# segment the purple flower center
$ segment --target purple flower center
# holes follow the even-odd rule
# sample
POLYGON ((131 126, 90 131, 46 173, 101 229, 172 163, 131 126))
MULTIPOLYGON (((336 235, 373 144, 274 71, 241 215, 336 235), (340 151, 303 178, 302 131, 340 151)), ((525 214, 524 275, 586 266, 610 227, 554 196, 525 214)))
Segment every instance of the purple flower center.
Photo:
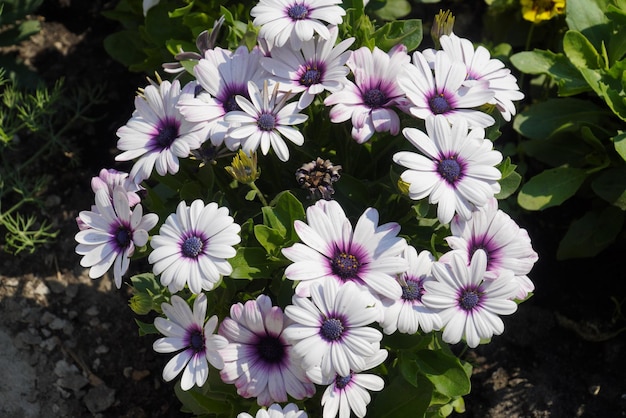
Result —
POLYGON ((280 363, 283 359, 285 355, 285 348, 280 339, 272 336, 265 336, 260 338, 260 339, 256 345, 257 352, 260 357, 267 363, 272 364, 280 363))
POLYGON ((334 256, 331 260, 331 268, 334 274, 338 276, 343 280, 347 280, 351 279, 356 278, 361 264, 358 259, 354 255, 345 253, 346 252, 340 252, 334 256))
POLYGON ((383 106, 386 101, 386 96, 380 89, 374 88, 365 92, 362 97, 364 104, 371 108, 378 108, 383 106))
POLYGON ((489 248, 487 244, 482 241, 471 243, 468 254, 470 260, 475 252, 479 250, 483 250, 487 258, 487 270, 489 270, 491 265, 494 260, 494 255, 496 255, 497 250, 493 250, 489 248))
POLYGON ((325 341, 332 342, 339 340, 342 336, 344 328, 343 324, 340 319, 336 318, 328 318, 324 320, 320 329, 320 334, 325 341))
POLYGON ((450 156, 439 161, 437 171, 448 183, 452 184, 460 178, 462 174, 462 167, 458 160, 457 160, 456 156, 450 156))
POLYGON ((472 290, 468 289, 463 291, 460 296, 458 300, 461 308, 467 311, 473 310, 479 303, 481 299, 481 294, 476 290, 472 290))
POLYGON ((116 242, 120 248, 127 248, 130 244, 132 236, 132 232, 126 226, 120 225, 114 234, 116 242))
POLYGON ((183 255, 188 258, 196 258, 202 251, 204 242, 199 237, 195 236, 190 236, 183 241, 181 248, 183 255))
POLYGON ((229 96, 228 96, 225 101, 222 102, 225 111, 227 112, 234 111, 240 111, 241 109, 239 105, 237 103, 235 99, 236 95, 234 94, 229 96))
POLYGON ((406 285, 401 285, 402 291, 402 299, 408 301, 416 301, 421 302, 422 295, 424 294, 424 288, 422 284, 422 280, 408 277, 406 279, 406 285))
POLYGON ((276 120, 275 116, 269 113, 264 113, 258 118, 257 123, 258 127, 262 130, 265 131, 269 131, 273 130, 276 126, 276 120))
POLYGON ((193 330, 189 336, 189 345, 192 350, 196 353, 203 351, 205 348, 205 343, 204 336, 201 330, 193 330))
POLYGON ((432 96, 434 97, 430 98, 429 103, 431 110, 434 114, 443 114, 452 110, 452 108, 448 101, 443 94, 432 96))
POLYGON ((158 128, 158 132, 153 136, 153 140, 155 141, 159 148, 164 149, 169 148, 174 141, 179 135, 179 126, 178 122, 172 119, 163 120, 158 128))
POLYGON ((341 376, 337 375, 335 379, 335 384, 336 388, 341 389, 343 389, 351 382, 352 378, 352 373, 351 373, 347 376, 341 376))
POLYGON ((308 14, 309 10, 308 9, 305 5, 300 3, 296 3, 288 8, 287 10, 287 14, 291 19, 296 20, 302 20, 306 18, 308 14))
POLYGON ((316 66, 307 65, 306 70, 302 75, 299 80, 301 84, 307 87, 316 84, 320 84, 322 74, 320 70, 318 70, 316 66))

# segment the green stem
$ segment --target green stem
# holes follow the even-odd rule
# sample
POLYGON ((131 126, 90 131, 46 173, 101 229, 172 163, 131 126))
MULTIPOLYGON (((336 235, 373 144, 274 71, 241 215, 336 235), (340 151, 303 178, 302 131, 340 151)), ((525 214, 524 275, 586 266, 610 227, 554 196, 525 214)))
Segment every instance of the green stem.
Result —
POLYGON ((250 188, 256 192, 256 194, 261 202, 264 206, 269 206, 269 205, 263 194, 253 181, 252 183, 249 184, 250 188))

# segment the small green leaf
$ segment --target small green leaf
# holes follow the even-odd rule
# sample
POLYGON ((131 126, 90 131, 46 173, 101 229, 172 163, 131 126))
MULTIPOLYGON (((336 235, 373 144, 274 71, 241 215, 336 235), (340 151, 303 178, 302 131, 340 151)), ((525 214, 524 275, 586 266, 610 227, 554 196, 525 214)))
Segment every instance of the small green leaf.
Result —
POLYGON ((588 175, 585 170, 563 166, 546 170, 533 177, 522 187, 517 200, 519 205, 525 209, 536 211, 559 205, 574 195, 588 175))
POLYGON ((499 181, 501 189, 499 193, 494 196, 500 200, 505 199, 512 195, 518 189, 522 179, 521 175, 517 172, 513 171, 499 181))
POLYGON ((605 65, 602 58, 588 39, 580 32, 570 30, 565 33, 563 40, 563 49, 566 55, 572 64, 579 69, 602 69, 605 65))
POLYGON ((423 36, 422 29, 422 22, 418 19, 405 20, 389 22, 373 33, 372 37, 375 41, 375 45, 384 51, 388 51, 393 47, 399 44, 404 44, 408 51, 412 51, 420 45, 423 36))
POLYGON ((626 167, 620 167, 618 168, 612 168, 605 170, 594 179, 591 184, 592 189, 596 194, 609 203, 621 209, 626 211, 626 167))
POLYGON ((626 132, 620 132, 619 134, 612 138, 610 139, 613 141, 615 149, 622 158, 622 159, 626 161, 626 132))
POLYGON ((569 29, 581 32, 591 43, 596 49, 600 49, 602 42, 608 40, 611 35, 608 23, 608 19, 605 14, 609 1, 607 0, 567 0, 566 15, 566 19, 569 29))
POLYGON ((235 279, 246 279, 269 278, 273 269, 273 264, 267 257, 267 252, 265 249, 258 247, 238 247, 235 257, 228 260, 233 268, 233 271, 230 276, 235 279))
POLYGON ((153 323, 146 323, 141 321, 137 319, 135 319, 136 324, 138 325, 139 331, 139 336, 143 336, 151 334, 158 334, 160 333, 154 325, 153 323))
POLYGON ((471 387, 470 379, 458 357, 444 353, 442 350, 421 350, 416 353, 415 360, 421 373, 433 384, 436 391, 448 397, 453 398, 469 394, 471 387))
POLYGON ((260 244, 264 247, 268 254, 273 255, 278 255, 280 249, 284 247, 286 242, 284 234, 280 231, 276 229, 270 227, 266 225, 255 225, 254 228, 255 237, 260 244))

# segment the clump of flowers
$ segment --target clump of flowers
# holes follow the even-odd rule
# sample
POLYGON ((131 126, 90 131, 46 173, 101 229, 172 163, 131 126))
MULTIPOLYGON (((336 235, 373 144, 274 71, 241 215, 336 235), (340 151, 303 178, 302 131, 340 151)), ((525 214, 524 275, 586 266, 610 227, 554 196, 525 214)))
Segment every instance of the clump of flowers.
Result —
POLYGON ((286 2, 262 0, 250 10, 255 45, 217 45, 224 18, 217 20, 212 33, 202 32, 197 43, 200 53, 179 53, 180 65, 164 64, 173 79, 153 81, 136 96, 136 111, 118 131, 118 160, 134 163, 129 173, 105 169, 92 181, 96 205, 80 214, 77 251, 94 279, 112 270, 118 288, 134 259, 145 256, 150 269, 127 280, 135 293, 137 314, 156 312, 154 323, 138 322, 143 333, 160 333, 153 346, 158 353, 176 353, 162 371, 167 382, 181 376, 176 390, 188 411, 214 416, 272 418, 378 416, 391 411, 443 415, 462 408, 462 396, 469 394, 471 366, 452 352, 448 345, 463 344, 473 348, 505 331, 501 316, 514 313, 535 288, 528 276, 537 259, 528 234, 498 207, 498 195, 512 193, 511 182, 503 182, 515 169, 494 144, 497 124, 509 121, 516 111, 514 102, 523 98, 512 73, 486 50, 452 33, 453 17, 439 17, 438 49, 416 50, 420 44, 413 37, 386 49, 365 42, 382 31, 340 39, 359 20, 368 20, 362 6, 347 14, 340 2, 314 0, 286 2))

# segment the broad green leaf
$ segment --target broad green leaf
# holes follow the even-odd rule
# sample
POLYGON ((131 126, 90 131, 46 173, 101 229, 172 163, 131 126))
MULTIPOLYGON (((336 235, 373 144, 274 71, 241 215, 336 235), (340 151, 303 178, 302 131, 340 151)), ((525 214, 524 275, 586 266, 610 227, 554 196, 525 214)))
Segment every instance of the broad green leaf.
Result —
POLYGON ((572 64, 579 69, 602 69, 605 65, 602 58, 592 44, 581 32, 570 30, 565 33, 563 40, 563 49, 565 54, 572 64))
POLYGON ((621 209, 626 211, 626 168, 624 167, 606 169, 594 179, 591 184, 592 189, 596 194, 609 203, 621 209))
POLYGON ((129 67, 134 64, 141 63, 145 58, 145 54, 142 52, 143 44, 141 40, 137 35, 137 30, 123 30, 107 36, 104 40, 104 47, 106 51, 111 57, 125 66, 129 67))
POLYGON ((522 188, 518 196, 518 204, 525 209, 536 211, 543 210, 550 207, 557 206, 573 196, 587 177, 587 174, 585 170, 574 168, 564 166, 546 170, 531 178, 522 188))
POLYGON ((228 260, 233 268, 233 272, 231 273, 230 277, 237 279, 246 279, 269 278, 273 270, 273 266, 267 257, 267 252, 265 249, 258 247, 238 247, 235 257, 228 260))
POLYGON ((386 23, 383 27, 375 31, 372 37, 375 41, 375 45, 384 51, 388 51, 393 47, 399 44, 404 44, 408 51, 412 51, 420 45, 423 36, 422 29, 422 22, 418 19, 410 19, 406 20, 396 21, 386 23))
POLYGON ((603 109, 590 102, 591 101, 572 98, 561 98, 559 99, 551 99, 536 104, 532 106, 527 110, 517 115, 513 123, 513 127, 517 132, 526 137, 534 139, 543 139, 551 136, 558 132, 579 130, 581 125, 601 125, 604 119, 609 113, 603 109))
MULTIPOLYGON (((176 395, 186 408, 196 416, 211 414, 211 416, 224 416, 226 417, 233 416, 233 405, 226 399, 213 399, 198 391, 202 390, 195 386, 187 391, 183 391, 178 382, 175 387, 175 393, 176 395)), ((215 373, 215 370, 211 370, 211 373, 215 373)))
MULTIPOLYGON (((272 202, 272 217, 268 217, 269 225, 274 228, 280 230, 288 241, 294 241, 298 239, 297 235, 294 228, 294 221, 299 220, 304 220, 305 216, 305 211, 302 204, 293 194, 288 191, 283 191, 272 202)), ((264 210, 264 219, 266 213, 264 210)))
POLYGON ((576 167, 582 167, 586 164, 588 155, 593 152, 593 148, 579 137, 578 133, 566 132, 543 139, 534 139, 521 142, 520 147, 521 151, 525 154, 551 167, 556 167, 564 165, 568 165, 576 167))
POLYGON ((604 13, 607 9, 609 0, 567 0, 566 15, 566 21, 570 30, 574 30, 582 33, 591 43, 598 51, 603 41, 606 42, 611 36, 608 20, 604 13))
POLYGON ((624 94, 624 89, 617 90, 613 87, 616 83, 611 80, 607 77, 606 77, 598 83, 601 97, 603 97, 605 101, 614 114, 624 121, 626 121, 626 97, 624 94))
POLYGON ((610 245, 621 231, 624 221, 624 212, 615 206, 609 206, 601 210, 595 209, 588 212, 581 218, 573 222, 559 244, 556 257, 560 260, 575 258, 584 258, 593 257, 610 245))
POLYGON ((499 181, 501 189, 499 193, 494 196, 500 200, 505 199, 512 195, 518 189, 522 179, 521 175, 517 172, 513 171, 499 181))
POLYGON ((612 138, 612 140, 614 144, 615 149, 622 158, 622 159, 626 161, 626 132, 620 132, 619 134, 612 138))
POLYGON ((160 333, 154 325, 153 323, 146 323, 139 320, 135 318, 135 321, 138 327, 139 335, 142 336, 153 334, 160 334, 160 333))
POLYGON ((260 244, 264 247, 268 254, 276 256, 279 252, 281 248, 285 247, 286 242, 284 234, 279 230, 270 227, 266 225, 255 225, 254 228, 255 237, 260 244))
POLYGON ((380 18, 387 21, 392 21, 407 16, 411 11, 411 7, 410 3, 405 0, 387 0, 382 8, 375 10, 374 13, 380 18))
POLYGON ((417 417, 423 416, 430 403, 433 391, 433 387, 428 380, 421 376, 416 386, 410 384, 399 375, 388 384, 381 393, 377 395, 370 407, 371 415, 380 418, 417 417))
POLYGON ((426 376, 429 381, 433 384, 437 392, 451 398, 465 395, 469 393, 471 388, 470 379, 465 370, 459 358, 453 355, 449 355, 440 350, 421 350, 416 353, 415 360, 419 369, 419 372, 426 376))
POLYGON ((27 20, 22 23, 0 33, 0 46, 7 46, 16 45, 23 41, 28 39, 33 35, 39 32, 41 28, 39 21, 35 20, 27 20))

